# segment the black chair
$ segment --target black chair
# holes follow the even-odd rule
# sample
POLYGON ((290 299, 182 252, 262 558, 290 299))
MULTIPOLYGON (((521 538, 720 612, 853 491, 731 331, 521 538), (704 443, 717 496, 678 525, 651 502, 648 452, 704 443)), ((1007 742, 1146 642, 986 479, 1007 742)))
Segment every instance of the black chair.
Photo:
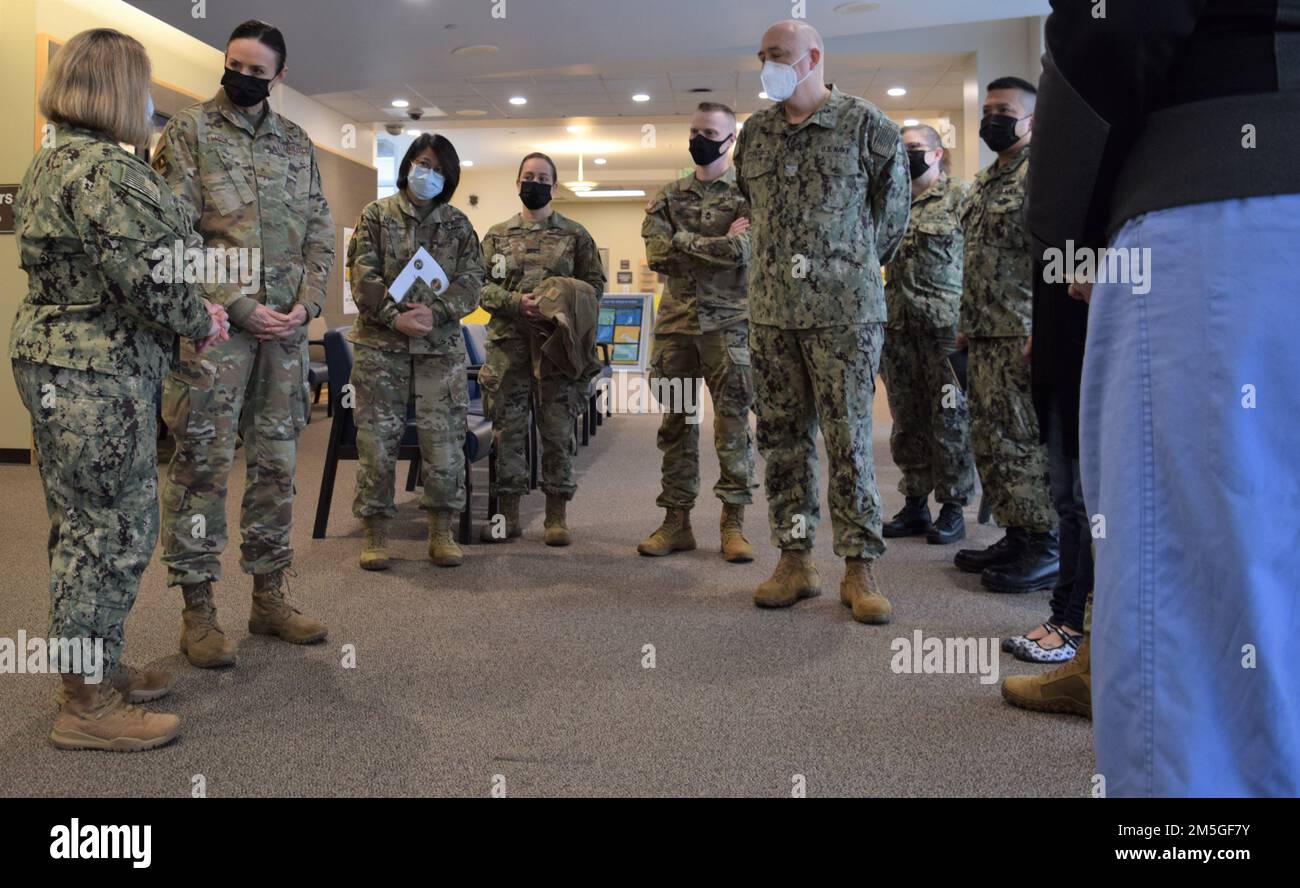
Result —
POLYGON ((477 378, 486 359, 486 326, 480 324, 462 325, 462 332, 465 342, 468 365, 469 405, 467 422, 466 457, 466 509, 462 516, 461 528, 462 542, 472 542, 471 525, 469 518, 472 493, 472 465, 484 457, 488 457, 489 491, 487 514, 488 522, 499 511, 497 499, 491 493, 496 484, 497 455, 493 442, 493 427, 491 421, 486 417, 481 388, 477 378))
MULTIPOLYGON (((323 360, 316 360, 318 356, 323 357, 324 351, 324 338, 309 338, 308 343, 309 349, 308 380, 309 386, 313 394, 312 405, 318 404, 324 387, 328 385, 328 364, 323 360)), ((333 417, 333 402, 327 402, 327 417, 333 417)), ((323 328, 324 320, 312 321, 309 326, 314 327, 319 323, 323 328)), ((310 410, 307 418, 310 423, 310 410)))
POLYGON ((600 403, 603 384, 607 385, 612 379, 611 353, 610 344, 598 342, 597 347, 602 353, 602 366, 600 372, 589 382, 588 401, 582 417, 583 425, 581 432, 581 441, 583 445, 589 444, 589 439, 597 433, 599 425, 603 424, 603 414, 611 415, 612 406, 606 388, 604 409, 602 410, 600 403))
MULTIPOLYGON (((349 386, 353 363, 353 347, 346 337, 351 326, 326 331, 324 345, 329 374, 329 391, 330 405, 338 404, 339 410, 333 411, 331 427, 313 533, 313 539, 325 538, 339 460, 357 460, 356 431, 353 415, 352 396, 345 396, 344 389, 349 386)), ((407 426, 399 446, 398 459, 412 459, 405 490, 414 490, 419 474, 419 448, 414 421, 414 403, 408 406, 407 426)))
MULTIPOLYGON (((313 361, 308 364, 308 382, 313 394, 313 405, 318 404, 324 387, 328 386, 329 378, 327 363, 313 361)), ((327 401, 327 418, 333 416, 333 401, 327 401)))

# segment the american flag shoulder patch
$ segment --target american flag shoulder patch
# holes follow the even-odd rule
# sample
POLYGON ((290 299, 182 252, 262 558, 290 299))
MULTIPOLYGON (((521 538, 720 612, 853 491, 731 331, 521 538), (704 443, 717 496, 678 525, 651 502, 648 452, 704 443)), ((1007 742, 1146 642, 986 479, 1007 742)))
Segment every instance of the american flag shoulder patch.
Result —
POLYGON ((160 203, 160 193, 158 185, 151 178, 141 171, 127 167, 123 172, 121 181, 123 185, 149 198, 150 201, 156 204, 160 203))
POLYGON ((896 124, 886 118, 882 118, 875 121, 871 137, 871 150, 878 156, 889 158, 894 155, 897 147, 900 131, 896 124))

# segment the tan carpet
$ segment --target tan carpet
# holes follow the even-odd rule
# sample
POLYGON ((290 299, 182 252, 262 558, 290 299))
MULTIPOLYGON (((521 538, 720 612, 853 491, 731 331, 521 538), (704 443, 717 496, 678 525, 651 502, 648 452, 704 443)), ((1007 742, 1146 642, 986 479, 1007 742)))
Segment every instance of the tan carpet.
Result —
MULTIPOLYGON (((576 545, 555 551, 540 544, 542 495, 524 500, 525 538, 511 546, 471 546, 465 567, 438 570, 424 558, 422 514, 403 490, 396 568, 379 575, 358 570, 359 525, 350 512, 356 463, 341 466, 328 540, 310 540, 328 424, 322 407, 301 442, 294 541, 299 575, 293 591, 333 629, 325 644, 301 649, 246 634, 250 582, 237 568, 237 540, 226 552, 217 606, 241 658, 233 671, 192 670, 176 652, 180 602, 156 559, 147 572, 127 630, 127 659, 175 671, 178 687, 165 704, 185 719, 181 739, 165 750, 136 755, 58 752, 48 745, 54 681, 50 676, 0 675, 0 795, 182 796, 202 774, 209 795, 487 795, 498 778, 510 795, 788 795, 801 774, 809 795, 1085 795, 1094 766, 1089 722, 1013 710, 974 675, 910 675, 891 672, 891 641, 914 636, 997 637, 1022 632, 1047 617, 1046 594, 1008 599, 979 591, 978 579, 951 568, 952 548, 909 539, 893 544, 879 571, 897 613, 890 627, 855 624, 835 594, 842 568, 830 551, 829 523, 816 544, 827 593, 784 612, 759 611, 750 604, 752 589, 774 566, 761 488, 746 525, 760 557, 752 565, 727 566, 717 554, 716 460, 704 429, 702 499, 693 517, 701 550, 660 560, 638 557, 634 545, 657 524, 658 461, 654 417, 614 417, 579 455, 580 491, 570 510, 576 545), (356 645, 356 669, 341 667, 343 645, 356 645), (642 668, 646 645, 653 645, 655 669, 642 668)), ((44 507, 35 468, 3 466, 0 520, 0 637, 48 632, 44 507)), ((877 401, 876 455, 887 516, 902 504, 888 452, 883 390, 877 401)), ((1000 532, 975 526, 973 505, 967 515, 975 543, 988 544, 1000 532)), ((1002 675, 1038 669, 1001 654, 1002 675)), ((238 494, 230 496, 231 526, 237 525, 238 494)), ((242 490, 242 463, 231 488, 242 490)))

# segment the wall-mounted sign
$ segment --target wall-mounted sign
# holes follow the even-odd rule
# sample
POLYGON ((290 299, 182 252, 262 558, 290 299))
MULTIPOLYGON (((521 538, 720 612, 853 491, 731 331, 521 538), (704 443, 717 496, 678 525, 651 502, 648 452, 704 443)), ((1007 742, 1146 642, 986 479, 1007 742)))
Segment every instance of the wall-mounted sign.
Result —
POLYGON ((0 234, 13 234, 15 230, 14 210, 19 184, 5 184, 0 186, 0 234))
POLYGON ((617 273, 617 284, 631 284, 633 281, 633 276, 631 271, 621 271, 617 273))
POLYGON ((606 296, 601 299, 597 332, 597 342, 610 345, 611 364, 615 369, 634 370, 644 370, 647 362, 648 348, 653 317, 652 296, 606 296))
POLYGON ((620 259, 620 270, 630 270, 630 260, 626 259, 620 259))

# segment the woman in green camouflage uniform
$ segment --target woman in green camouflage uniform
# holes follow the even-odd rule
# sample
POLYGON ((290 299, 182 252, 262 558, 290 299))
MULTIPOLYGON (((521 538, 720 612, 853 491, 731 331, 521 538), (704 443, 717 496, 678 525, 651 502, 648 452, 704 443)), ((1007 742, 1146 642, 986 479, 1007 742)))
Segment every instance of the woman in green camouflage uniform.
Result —
POLYGON ((604 292, 605 276, 595 243, 584 227, 556 212, 549 203, 556 189, 557 170, 552 159, 536 152, 523 158, 517 180, 523 210, 510 219, 493 226, 483 240, 483 255, 488 274, 482 291, 482 304, 493 316, 489 325, 486 364, 480 375, 487 412, 493 423, 498 462, 496 487, 504 522, 485 525, 480 538, 485 542, 506 542, 520 535, 519 502, 529 485, 524 448, 532 388, 536 376, 539 406, 538 423, 542 449, 541 487, 546 496, 545 543, 554 546, 569 545, 570 536, 566 521, 566 503, 574 496, 573 455, 576 448, 574 424, 587 399, 589 380, 568 378, 540 359, 534 363, 534 323, 540 320, 536 290, 545 279, 568 276, 588 283, 599 297, 604 292))
POLYGON ((466 499, 464 454, 468 401, 465 350, 459 320, 476 309, 484 276, 477 236, 467 217, 449 204, 460 178, 459 158, 446 138, 424 133, 411 144, 399 168, 397 194, 372 202, 363 211, 347 251, 350 279, 360 315, 348 338, 354 343, 355 416, 359 465, 353 511, 364 523, 364 540, 359 566, 370 571, 388 568, 387 523, 396 513, 394 502, 395 470, 399 446, 406 429, 408 404, 413 397, 423 471, 423 491, 420 506, 429 513, 428 555, 438 566, 456 566, 464 559, 452 530, 454 517, 464 508, 466 499), (427 250, 447 277, 430 285, 419 279, 396 299, 389 289, 420 248, 427 250))
POLYGON ((76 34, 55 56, 40 95, 40 112, 54 124, 23 180, 15 208, 15 230, 20 261, 29 278, 29 291, 15 317, 9 349, 19 393, 31 417, 34 443, 51 524, 49 546, 52 645, 49 668, 61 671, 60 711, 50 738, 58 748, 134 751, 164 745, 178 734, 177 716, 147 712, 131 704, 162 697, 171 687, 166 673, 141 672, 120 663, 124 624, 158 537, 159 517, 156 460, 156 398, 176 354, 177 336, 199 340, 199 349, 225 336, 226 315, 166 273, 173 249, 201 246, 167 185, 144 163, 118 146, 147 144, 151 127, 150 63, 142 45, 117 31, 102 29, 76 34))

